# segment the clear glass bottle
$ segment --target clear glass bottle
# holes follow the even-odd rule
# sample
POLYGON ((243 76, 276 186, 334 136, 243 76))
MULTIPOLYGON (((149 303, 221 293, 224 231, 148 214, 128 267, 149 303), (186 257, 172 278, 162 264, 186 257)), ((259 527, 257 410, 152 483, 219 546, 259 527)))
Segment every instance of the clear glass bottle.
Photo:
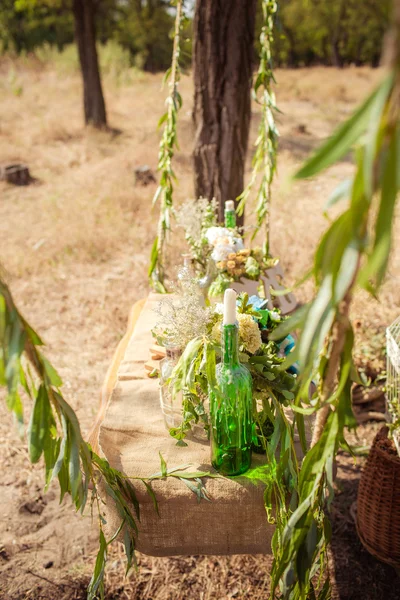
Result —
POLYGON ((172 428, 179 427, 182 421, 182 403, 183 397, 182 392, 178 392, 175 396, 172 395, 168 381, 172 374, 173 370, 177 363, 182 353, 179 347, 170 345, 166 347, 166 357, 160 361, 160 404, 163 415, 165 426, 168 431, 172 428))
POLYGON ((224 217, 225 223, 225 227, 233 229, 236 228, 236 214, 234 202, 235 201, 229 200, 225 202, 224 217))
POLYGON ((215 279, 217 275, 218 271, 214 260, 210 256, 207 266, 207 270, 205 276, 199 279, 198 282, 199 287, 205 299, 206 303, 208 303, 208 291, 211 285, 215 279))
POLYGON ((190 254, 185 253, 181 255, 183 260, 183 264, 179 270, 178 273, 178 280, 182 282, 189 279, 193 279, 195 276, 193 269, 192 262, 192 258, 190 254))
MULTIPOLYGON (((222 327, 222 361, 216 368, 217 391, 210 389, 211 447, 211 463, 221 474, 233 476, 241 474, 248 470, 251 464, 253 427, 252 406, 252 380, 249 370, 239 362, 238 341, 238 326, 236 322, 226 324, 224 315, 224 323, 222 327)), ((234 290, 226 290, 224 302, 226 306, 227 294, 234 290)), ((236 305, 234 315, 236 321, 236 305)))

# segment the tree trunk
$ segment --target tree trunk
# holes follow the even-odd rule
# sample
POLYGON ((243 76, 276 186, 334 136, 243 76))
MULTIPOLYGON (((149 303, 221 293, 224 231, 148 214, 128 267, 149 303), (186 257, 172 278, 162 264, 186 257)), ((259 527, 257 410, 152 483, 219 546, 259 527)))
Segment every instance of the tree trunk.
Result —
POLYGON ((106 127, 107 123, 106 118, 106 112, 100 76, 96 44, 95 17, 95 9, 93 0, 73 0, 73 10, 75 25, 75 32, 83 81, 84 95, 84 105, 85 123, 90 124, 98 128, 106 127))
POLYGON ((256 5, 256 0, 237 0, 230 2, 223 0, 196 0, 194 24, 194 105, 193 118, 195 126, 194 171, 196 197, 216 198, 219 208, 219 219, 223 219, 224 202, 229 199, 235 200, 243 190, 245 161, 247 149, 251 114, 251 86, 256 5))

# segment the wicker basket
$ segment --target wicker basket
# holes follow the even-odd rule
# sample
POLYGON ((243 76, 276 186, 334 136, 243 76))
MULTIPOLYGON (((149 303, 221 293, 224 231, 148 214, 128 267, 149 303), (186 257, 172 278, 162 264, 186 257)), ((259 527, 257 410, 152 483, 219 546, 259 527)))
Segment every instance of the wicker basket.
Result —
POLYGON ((400 459, 393 444, 388 438, 388 427, 383 427, 375 437, 367 462, 362 474, 358 491, 357 510, 357 528, 360 539, 367 550, 378 559, 400 569, 400 459))

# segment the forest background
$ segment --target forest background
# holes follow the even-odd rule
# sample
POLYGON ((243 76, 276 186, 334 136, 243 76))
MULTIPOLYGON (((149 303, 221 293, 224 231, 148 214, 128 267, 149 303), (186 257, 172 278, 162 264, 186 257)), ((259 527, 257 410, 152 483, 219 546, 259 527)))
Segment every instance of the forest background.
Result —
MULTIPOLYGON (((387 0, 338 0, 332 3, 321 0, 282 0, 279 4, 273 53, 274 64, 278 67, 304 67, 319 64, 341 67, 349 64, 378 66, 381 53, 383 36, 388 27, 391 3, 387 0)), ((125 52, 124 59, 137 68, 153 72, 166 69, 170 64, 174 15, 168 0, 99 0, 95 3, 97 37, 101 45, 113 41, 125 52)), ((2 0, 0 7, 0 54, 12 52, 23 54, 34 52, 44 58, 46 48, 53 47, 61 51, 74 42, 74 26, 72 12, 66 0, 49 0, 34 3, 26 0, 2 0)), ((187 13, 189 17, 183 37, 182 62, 187 68, 191 63, 192 45, 191 41, 192 7, 189 1, 187 13)), ((262 18, 260 5, 257 10, 256 39, 258 41, 262 18)), ((255 58, 258 48, 256 41, 255 58)))

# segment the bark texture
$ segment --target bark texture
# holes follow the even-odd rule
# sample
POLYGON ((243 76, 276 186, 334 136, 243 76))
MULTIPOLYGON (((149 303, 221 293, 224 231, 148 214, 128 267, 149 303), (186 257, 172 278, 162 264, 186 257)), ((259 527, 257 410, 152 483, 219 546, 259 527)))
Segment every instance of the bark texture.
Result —
POLYGON ((73 0, 73 10, 75 26, 75 33, 77 44, 83 82, 84 96, 84 109, 85 123, 90 124, 98 128, 106 127, 107 123, 105 105, 101 82, 96 44, 95 15, 95 6, 93 0, 73 0))
POLYGON ((196 197, 216 198, 219 206, 219 216, 222 221, 224 202, 229 199, 234 200, 243 191, 245 161, 247 149, 251 114, 251 99, 250 95, 254 52, 253 48, 256 10, 256 0, 236 0, 232 3, 225 0, 196 0, 194 24, 194 105, 193 118, 195 127, 194 169, 196 197))

